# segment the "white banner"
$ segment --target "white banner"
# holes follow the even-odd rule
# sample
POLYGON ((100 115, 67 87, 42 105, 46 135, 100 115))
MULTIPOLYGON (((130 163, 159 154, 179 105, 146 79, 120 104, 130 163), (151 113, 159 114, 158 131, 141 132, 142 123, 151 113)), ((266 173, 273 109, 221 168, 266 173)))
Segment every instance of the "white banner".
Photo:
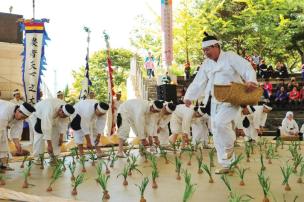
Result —
POLYGON ((25 56, 24 70, 23 77, 25 93, 27 102, 34 104, 37 102, 37 97, 39 97, 38 87, 39 83, 40 73, 41 58, 43 43, 43 37, 44 33, 26 33, 25 38, 25 53, 24 58, 25 56))

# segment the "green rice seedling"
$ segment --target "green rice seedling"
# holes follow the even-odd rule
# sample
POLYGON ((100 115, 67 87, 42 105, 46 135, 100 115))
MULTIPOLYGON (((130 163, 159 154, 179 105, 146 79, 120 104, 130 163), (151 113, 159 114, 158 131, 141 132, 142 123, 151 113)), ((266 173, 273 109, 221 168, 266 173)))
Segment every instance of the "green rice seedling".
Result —
POLYGON ((136 185, 139 189, 141 197, 140 202, 146 202, 146 199, 144 197, 144 193, 149 182, 149 178, 147 177, 145 177, 141 183, 142 184, 138 185, 136 183, 136 185))
POLYGON ((113 156, 112 154, 110 157, 110 167, 113 168, 114 167, 114 163, 118 160, 118 158, 115 154, 115 152, 113 156))
POLYGON ((89 150, 89 157, 91 161, 92 159, 92 166, 95 166, 95 159, 96 161, 95 151, 93 150, 89 150))
POLYGON ((84 173, 80 173, 75 179, 73 182, 72 187, 73 185, 72 195, 77 195, 78 191, 77 193, 77 187, 84 182, 84 177, 85 177, 84 173))
POLYGON ((189 166, 191 166, 192 162, 191 163, 193 155, 193 150, 191 149, 192 150, 188 151, 189 160, 187 164, 189 166))
POLYGON ((203 160, 203 158, 201 154, 200 156, 196 156, 198 167, 198 172, 196 173, 200 174, 204 173, 203 172, 201 168, 202 168, 203 160))
POLYGON ((72 163, 71 162, 68 166, 71 174, 71 181, 74 181, 75 179, 75 175, 76 165, 72 163))
POLYGON ((250 143, 249 142, 245 142, 245 150, 246 158, 246 162, 250 162, 250 154, 251 150, 250 147, 250 143))
POLYGON ((272 144, 269 144, 271 145, 267 148, 266 153, 266 157, 268 160, 268 164, 272 164, 272 159, 277 159, 278 157, 277 153, 276 155, 272 144))
POLYGON ((292 173, 292 167, 289 165, 285 166, 287 167, 280 167, 283 177, 283 180, 282 185, 285 185, 285 191, 290 191, 291 189, 289 185, 289 179, 292 173))
POLYGON ((264 157, 262 153, 261 152, 260 157, 261 169, 262 171, 266 170, 266 168, 264 164, 264 157))
POLYGON ((44 153, 40 154, 39 153, 39 158, 41 165, 40 164, 40 169, 44 169, 45 160, 44 153))
POLYGON ((197 151, 200 147, 200 146, 202 143, 202 141, 196 140, 194 146, 194 150, 197 151))
POLYGON ((48 188, 47 187, 47 192, 51 192, 52 190, 52 186, 55 182, 56 181, 62 176, 62 170, 61 166, 56 166, 53 173, 51 180, 51 181, 48 188))
POLYGON ((241 180, 240 182, 240 186, 244 186, 245 184, 244 180, 245 172, 249 169, 247 168, 237 168, 237 173, 241 180))
POLYGON ((25 155, 23 158, 22 162, 20 166, 20 168, 24 168, 25 161, 28 159, 28 155, 25 155))
POLYGON ((103 165, 106 163, 102 160, 100 161, 99 161, 96 167, 96 171, 98 176, 101 175, 103 169, 103 165))
POLYGON ((276 139, 275 146, 275 152, 278 152, 278 149, 281 143, 281 140, 280 139, 276 139))
POLYGON ((157 167, 156 166, 152 166, 152 188, 155 189, 158 187, 158 186, 156 182, 156 178, 159 177, 159 173, 157 167))
POLYGON ((27 165, 28 166, 24 169, 23 174, 24 178, 24 182, 22 188, 28 188, 29 184, 28 183, 28 177, 30 176, 31 166, 32 168, 32 163, 29 162, 27 165))
POLYGON ((302 177, 304 176, 304 164, 301 164, 300 168, 299 177, 297 181, 297 183, 303 183, 302 177))
POLYGON ((186 170, 184 173, 185 184, 186 184, 185 190, 183 196, 183 202, 188 202, 195 191, 195 187, 196 185, 191 183, 191 174, 186 170))
POLYGON ((165 164, 169 164, 169 161, 167 156, 167 152, 161 145, 160 148, 160 155, 163 159, 164 157, 165 163, 165 164))
POLYGON ((245 195, 241 195, 241 196, 235 193, 231 193, 230 197, 229 198, 228 202, 248 202, 252 200, 253 198, 254 200, 254 198, 247 194, 245 195))
POLYGON ((280 140, 281 145, 281 149, 284 149, 284 144, 285 144, 284 140, 280 140))
POLYGON ((214 162, 215 148, 212 148, 209 152, 208 154, 210 163, 210 167, 214 167, 214 165, 215 167, 214 162))
POLYGON ((229 165, 229 174, 227 175, 232 176, 234 172, 234 168, 237 167, 238 167, 238 165, 244 157, 243 158, 243 154, 239 154, 241 155, 236 156, 235 160, 229 165))
POLYGON ((110 176, 103 173, 102 173, 99 175, 98 176, 96 180, 97 183, 99 184, 103 191, 103 195, 102 199, 105 200, 106 198, 106 200, 110 199, 110 196, 107 188, 108 182, 110 176))
POLYGON ((173 152, 175 155, 177 151, 177 147, 176 143, 169 142, 171 147, 172 147, 173 151, 173 152))
POLYGON ((221 180, 223 181, 227 188, 229 192, 229 198, 231 196, 232 192, 231 184, 230 184, 229 180, 228 180, 226 175, 221 175, 221 180))
POLYGON ((249 144, 252 156, 254 153, 254 145, 252 141, 250 142, 249 143, 249 144))
POLYGON ((294 165, 293 172, 296 173, 297 173, 297 169, 299 165, 303 162, 303 155, 302 157, 301 153, 297 153, 294 158, 293 165, 294 165))
POLYGON ((125 165, 122 172, 118 174, 117 179, 119 176, 123 176, 124 179, 123 184, 125 186, 129 185, 128 184, 127 178, 128 176, 129 168, 129 164, 127 165, 125 165))
POLYGON ((78 148, 76 147, 70 149, 70 154, 72 158, 72 163, 75 164, 76 164, 75 159, 77 156, 78 158, 78 148))
POLYGON ((258 179, 263 191, 264 199, 263 197, 263 202, 268 202, 270 201, 268 197, 269 197, 270 191, 270 182, 269 177, 266 178, 263 171, 261 170, 259 174, 258 175, 258 179))
POLYGON ((81 165, 83 174, 85 171, 86 173, 85 163, 86 159, 85 156, 81 156, 79 160, 79 161, 81 165))
POLYGON ((214 181, 212 177, 211 168, 210 168, 205 164, 203 162, 202 167, 202 169, 205 170, 206 174, 207 173, 209 177, 209 183, 214 183, 214 181))
POLYGON ((132 171, 136 171, 140 173, 141 174, 142 174, 140 170, 138 168, 139 164, 138 166, 137 161, 138 157, 134 155, 131 155, 131 160, 129 168, 129 172, 128 175, 130 176, 132 175, 132 171))
POLYGON ((177 175, 176 179, 179 180, 181 180, 181 175, 180 177, 182 163, 180 158, 176 157, 175 158, 175 164, 177 175))

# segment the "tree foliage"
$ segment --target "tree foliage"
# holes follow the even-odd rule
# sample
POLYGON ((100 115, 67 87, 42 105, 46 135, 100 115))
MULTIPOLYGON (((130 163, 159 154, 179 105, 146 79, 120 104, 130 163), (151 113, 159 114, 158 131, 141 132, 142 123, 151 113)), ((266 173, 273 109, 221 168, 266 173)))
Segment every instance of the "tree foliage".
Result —
MULTIPOLYGON (((90 74, 90 78, 92 85, 89 90, 95 92, 96 98, 101 101, 108 101, 108 81, 107 66, 108 68, 107 61, 107 55, 106 50, 102 50, 94 53, 89 59, 90 74)), ((112 49, 111 54, 112 68, 114 69, 113 74, 113 78, 114 82, 115 90, 121 90, 125 89, 126 81, 127 76, 128 78, 128 73, 130 69, 130 60, 133 56, 133 53, 131 51, 124 49, 112 49)), ((72 72, 74 79, 73 87, 75 90, 78 96, 82 87, 81 83, 84 78, 84 67, 79 68, 81 69, 72 72)))
MULTIPOLYGON (((222 42, 222 46, 224 50, 232 50, 243 56, 247 54, 251 55, 255 52, 266 59, 266 63, 270 63, 274 64, 279 61, 283 61, 292 69, 299 66, 300 62, 304 63, 304 0, 179 0, 178 4, 173 12, 174 18, 173 33, 174 31, 174 58, 176 63, 183 64, 189 59, 192 67, 194 67, 202 62, 203 58, 201 47, 201 41, 204 36, 205 31, 218 37, 222 42)), ((150 49, 161 46, 159 34, 149 31, 151 27, 149 25, 147 29, 141 29, 137 34, 131 37, 133 44, 143 48, 150 49)), ((150 22, 141 18, 141 24, 143 28, 145 24, 153 24, 160 27, 160 21, 158 16, 154 22, 150 22)))

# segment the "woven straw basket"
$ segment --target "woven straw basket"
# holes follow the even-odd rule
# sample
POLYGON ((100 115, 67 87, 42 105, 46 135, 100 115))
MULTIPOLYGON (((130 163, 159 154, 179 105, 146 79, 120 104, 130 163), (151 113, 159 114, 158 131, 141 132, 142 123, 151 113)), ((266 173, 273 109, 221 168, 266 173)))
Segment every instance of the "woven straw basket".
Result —
POLYGON ((233 83, 230 85, 214 85, 214 93, 216 100, 220 101, 221 102, 227 102, 232 104, 233 105, 256 105, 260 99, 262 95, 263 91, 261 87, 259 87, 250 92, 247 92, 246 87, 246 85, 239 83, 233 83))

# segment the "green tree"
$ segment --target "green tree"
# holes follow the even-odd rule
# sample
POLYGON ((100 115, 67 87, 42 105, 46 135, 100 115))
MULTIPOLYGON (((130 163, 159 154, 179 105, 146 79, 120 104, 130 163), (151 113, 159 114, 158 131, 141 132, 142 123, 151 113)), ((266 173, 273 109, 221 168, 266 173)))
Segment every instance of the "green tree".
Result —
MULTIPOLYGON (((90 73, 90 79, 92 83, 90 90, 95 92, 97 99, 101 101, 108 101, 108 90, 107 57, 106 50, 96 51, 89 59, 90 73)), ((131 51, 124 49, 112 49, 111 54, 112 68, 114 69, 113 73, 114 87, 116 90, 120 90, 125 89, 126 81, 130 68, 130 60, 133 56, 133 53, 131 51)), ((84 67, 79 68, 81 69, 72 72, 74 79, 73 87, 76 91, 76 94, 79 95, 82 87, 81 82, 84 77, 84 67)))

